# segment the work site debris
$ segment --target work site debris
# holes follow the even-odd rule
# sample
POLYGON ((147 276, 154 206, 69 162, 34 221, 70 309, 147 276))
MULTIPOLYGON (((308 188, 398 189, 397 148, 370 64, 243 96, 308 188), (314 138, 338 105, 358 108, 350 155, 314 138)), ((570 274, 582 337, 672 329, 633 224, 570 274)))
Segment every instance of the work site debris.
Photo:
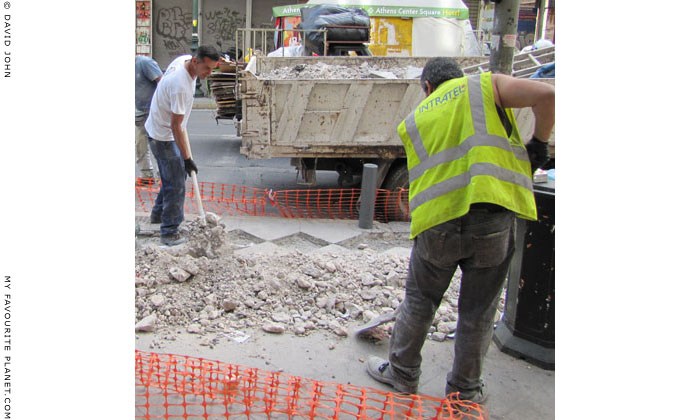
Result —
MULTIPOLYGON (((232 243, 227 243, 228 233, 218 234, 215 244, 224 244, 214 249, 215 258, 195 257, 198 247, 161 248, 157 246, 136 249, 135 297, 137 325, 135 331, 153 331, 158 340, 175 340, 175 335, 186 332, 224 340, 245 341, 254 328, 277 334, 307 335, 317 330, 328 332, 335 337, 346 337, 359 327, 383 314, 392 313, 402 303, 410 256, 381 253, 374 242, 364 249, 344 249, 340 252, 305 252, 287 247, 285 253, 273 255, 233 253, 232 243)), ((458 270, 435 315, 430 332, 430 339, 442 340, 455 330, 460 277, 458 270)), ((216 226, 198 227, 191 222, 187 244, 203 240, 216 226)), ((389 336, 394 323, 389 322, 368 331, 368 339, 381 340, 389 336)), ((360 242, 353 238, 349 246, 356 248, 360 242)))
POLYGON ((291 67, 284 67, 276 69, 268 73, 259 75, 262 79, 275 79, 279 80, 302 79, 308 80, 313 79, 377 79, 381 78, 392 79, 399 79, 418 78, 421 73, 421 68, 416 68, 411 66, 381 69, 376 65, 371 66, 366 62, 356 67, 350 67, 342 65, 334 65, 321 62, 314 64, 301 64, 291 67))
POLYGON ((188 224, 189 228, 188 239, 188 247, 190 255, 194 257, 200 257, 204 256, 210 258, 218 258, 218 251, 225 243, 226 234, 224 229, 225 227, 220 221, 219 217, 211 212, 205 214, 206 222, 205 226, 200 219, 195 219, 188 224))
MULTIPOLYGON (((156 332, 162 335, 177 331, 216 333, 228 330, 241 331, 256 327, 275 333, 309 334, 313 330, 328 331, 337 336, 348 336, 348 330, 366 322, 382 313, 394 311, 404 298, 404 290, 399 281, 406 276, 408 259, 394 255, 378 255, 371 249, 334 255, 329 253, 304 254, 298 250, 281 255, 237 256, 220 248, 217 258, 193 258, 197 273, 193 276, 179 267, 192 265, 189 255, 179 250, 155 248, 144 248, 136 251, 136 319, 142 319, 153 314, 157 315, 156 332), (169 272, 186 273, 185 282, 169 282, 169 272)), ((459 274, 449 289, 448 296, 458 296, 459 274)), ((450 313, 438 317, 436 323, 457 320, 457 315, 450 313)))
POLYGON ((150 332, 154 330, 156 322, 156 318, 157 318, 155 314, 152 314, 145 317, 138 322, 135 326, 135 331, 142 332, 150 332))

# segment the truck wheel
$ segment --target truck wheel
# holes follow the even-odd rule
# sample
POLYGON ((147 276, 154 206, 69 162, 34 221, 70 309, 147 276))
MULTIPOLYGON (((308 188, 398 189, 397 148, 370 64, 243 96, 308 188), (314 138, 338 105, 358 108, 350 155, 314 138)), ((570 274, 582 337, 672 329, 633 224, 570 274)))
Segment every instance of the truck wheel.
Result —
POLYGON ((390 169, 383 184, 383 188, 389 190, 394 191, 400 188, 409 189, 409 176, 407 168, 406 162, 398 162, 393 165, 390 169))
MULTIPOLYGON (((409 176, 406 163, 407 162, 403 161, 394 164, 389 171, 382 186, 385 189, 392 191, 396 191, 400 189, 409 189, 409 176)), ((407 196, 397 196, 395 206, 397 214, 401 215, 404 220, 409 220, 410 218, 409 204, 407 196)))

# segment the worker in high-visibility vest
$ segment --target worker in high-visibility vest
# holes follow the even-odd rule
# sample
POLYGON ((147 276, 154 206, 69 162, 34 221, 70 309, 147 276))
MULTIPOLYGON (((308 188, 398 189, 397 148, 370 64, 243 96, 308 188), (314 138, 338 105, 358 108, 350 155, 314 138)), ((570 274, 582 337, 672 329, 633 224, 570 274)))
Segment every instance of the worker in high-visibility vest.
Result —
POLYGON ((555 91, 552 85, 489 72, 465 77, 458 63, 451 58, 435 58, 426 63, 421 76, 422 88, 427 96, 397 128, 406 151, 410 185, 411 237, 414 243, 410 259, 405 298, 398 312, 389 346, 389 361, 373 356, 367 362, 367 372, 376 380, 391 385, 399 392, 416 393, 421 372, 421 350, 436 312, 458 266, 462 272, 458 309, 454 362, 446 381, 446 394, 458 392, 460 399, 483 404, 487 396, 481 376, 483 360, 491 340, 496 309, 514 250, 515 216, 536 221, 536 208, 532 187, 533 172, 548 161, 547 143, 555 118, 555 91), (523 146, 511 108, 531 107, 535 117, 535 129, 530 141, 523 146))

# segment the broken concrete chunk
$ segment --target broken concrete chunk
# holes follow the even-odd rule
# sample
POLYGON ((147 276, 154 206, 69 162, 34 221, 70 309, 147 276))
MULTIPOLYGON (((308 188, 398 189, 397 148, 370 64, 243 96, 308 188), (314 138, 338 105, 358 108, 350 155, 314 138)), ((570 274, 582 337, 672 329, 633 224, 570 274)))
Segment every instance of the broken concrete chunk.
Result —
POLYGON ((271 314, 271 319, 276 322, 281 323, 288 323, 291 319, 290 315, 284 312, 277 312, 279 313, 275 313, 271 314))
POLYGON ((219 216, 212 212, 206 212, 205 215, 206 222, 211 226, 213 227, 218 226, 221 220, 220 216, 219 216))
POLYGON ((156 307, 162 306, 166 301, 166 299, 164 296, 157 294, 150 296, 150 301, 153 306, 156 307))
POLYGON ((191 323, 187 328, 187 332, 193 334, 203 334, 204 330, 204 328, 198 323, 191 323))
POLYGON ((222 303, 224 310, 228 312, 235 310, 238 306, 238 302, 235 301, 231 299, 224 299, 222 303))
POLYGON ((135 332, 151 332, 154 330, 157 317, 156 318, 156 314, 151 314, 138 322, 135 326, 135 332))
POLYGON ((179 262, 180 268, 189 273, 192 275, 196 275, 200 272, 200 268, 198 266, 192 259, 192 257, 189 257, 179 262))
POLYGON ((355 304, 351 302, 345 302, 344 306, 347 312, 348 310, 351 319, 356 319, 361 313, 362 315, 362 308, 355 304))
POLYGON ((308 290, 312 288, 315 284, 310 280, 304 277, 300 277, 298 278, 297 279, 297 284, 300 288, 308 290))
POLYGON ((379 316, 376 312, 369 310, 365 310, 362 315, 363 315, 363 320, 366 322, 368 322, 375 318, 379 316))
POLYGON ((191 277, 191 274, 184 270, 178 267, 172 267, 169 272, 170 276, 174 278, 175 280, 179 282, 183 282, 187 280, 191 277))
POLYGON ((319 296, 318 298, 317 296, 316 303, 317 307, 322 308, 323 308, 327 305, 328 301, 328 297, 326 296, 319 296))
POLYGON ((361 298, 366 301, 374 300, 378 295, 377 290, 373 289, 365 289, 360 292, 360 294, 361 298))
POLYGON ((445 340, 446 336, 446 334, 441 332, 438 332, 438 331, 431 334, 431 339, 435 341, 441 342, 445 340))
POLYGON ((285 326, 282 324, 274 322, 269 322, 262 325, 262 329, 267 332, 272 333, 281 334, 285 332, 285 326))
POLYGON ((439 332, 446 334, 453 332, 456 328, 456 322, 442 322, 438 324, 437 328, 439 332))

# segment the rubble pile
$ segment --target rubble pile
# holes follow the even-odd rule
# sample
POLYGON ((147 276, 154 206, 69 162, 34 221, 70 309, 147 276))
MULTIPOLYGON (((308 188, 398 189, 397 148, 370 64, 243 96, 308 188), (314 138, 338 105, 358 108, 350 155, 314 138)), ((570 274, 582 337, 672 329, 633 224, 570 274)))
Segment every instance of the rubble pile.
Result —
MULTIPOLYGON (((394 311, 402 302, 409 258, 392 254, 381 255, 367 248, 345 253, 303 253, 297 250, 281 255, 236 256, 222 247, 204 247, 191 246, 178 249, 144 248, 136 250, 136 330, 154 332, 158 338, 174 340, 176 334, 184 332, 213 336, 243 337, 253 329, 261 329, 267 332, 306 335, 315 330, 326 330, 337 336, 348 336, 348 331, 384 313, 394 311), (213 256, 197 252, 201 248, 212 251, 213 256)), ((432 338, 441 340, 454 329, 457 318, 457 300, 460 274, 457 273, 436 315, 432 338)), ((198 229, 191 227, 189 244, 194 243, 206 228, 198 229)), ((379 326, 387 333, 394 323, 379 326)))
POLYGON ((225 244, 226 232, 219 216, 211 212, 207 212, 205 216, 206 225, 202 224, 201 219, 195 219, 188 224, 189 234, 188 232, 189 241, 188 245, 189 250, 189 254, 195 257, 200 257, 204 256, 210 258, 217 258, 220 254, 220 250, 225 244))
POLYGON ((321 62, 316 64, 301 64, 291 67, 285 67, 276 69, 268 73, 260 75, 262 78, 269 79, 285 80, 300 79, 308 80, 315 79, 375 79, 379 78, 394 79, 417 79, 421 74, 421 68, 411 67, 388 68, 382 69, 375 65, 371 66, 366 62, 357 67, 351 67, 340 65, 332 65, 321 62))

